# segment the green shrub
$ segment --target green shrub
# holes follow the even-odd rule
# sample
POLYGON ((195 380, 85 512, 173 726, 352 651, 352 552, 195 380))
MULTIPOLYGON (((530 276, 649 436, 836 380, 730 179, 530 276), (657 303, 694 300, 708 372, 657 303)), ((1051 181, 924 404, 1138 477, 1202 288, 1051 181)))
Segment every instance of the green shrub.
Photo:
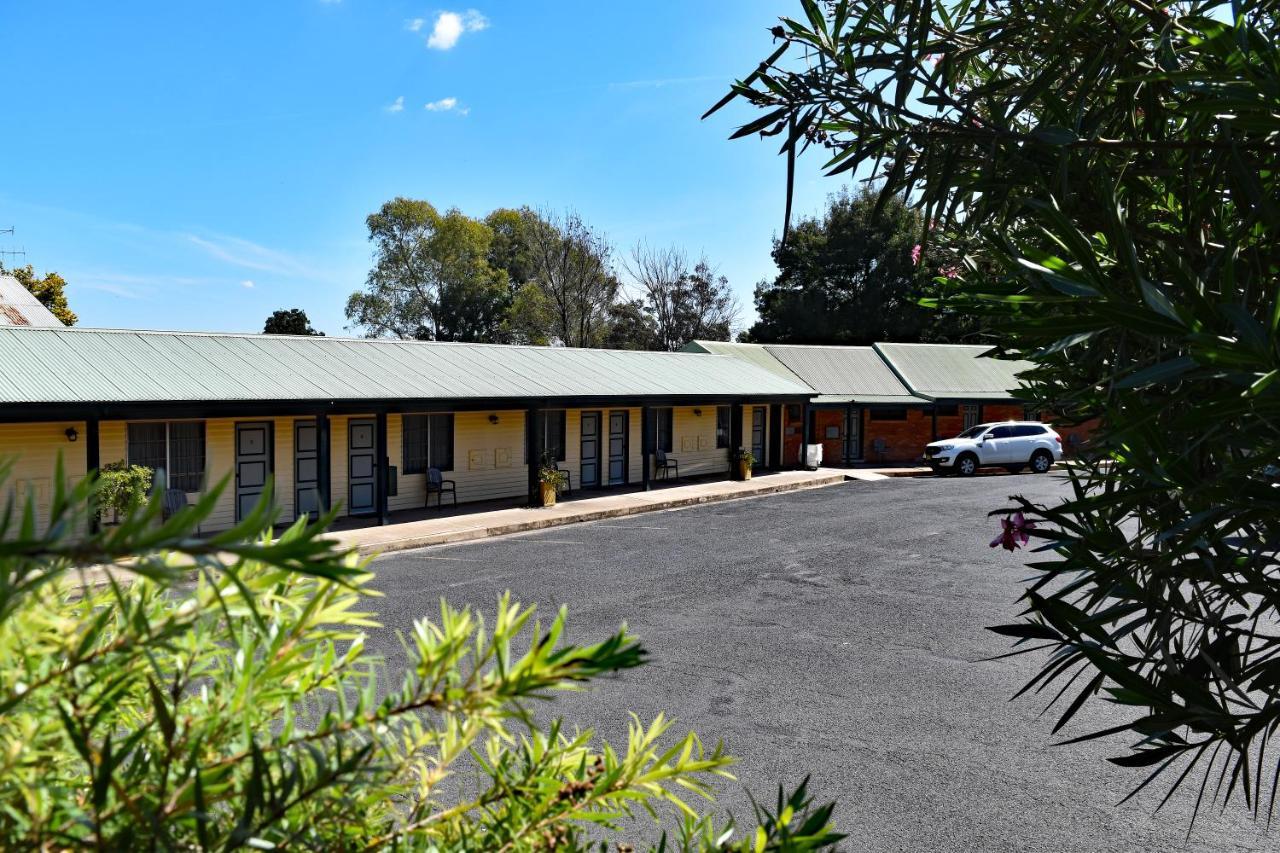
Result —
POLYGON ((154 471, 149 467, 127 464, 122 461, 104 465, 99 472, 99 481, 97 513, 99 521, 103 520, 109 510, 113 520, 127 514, 145 503, 152 486, 154 471))
POLYGON ((403 671, 388 672, 364 647, 364 632, 377 624, 370 610, 369 565, 322 535, 325 523, 298 522, 275 542, 256 533, 271 527, 267 500, 234 529, 202 540, 192 535, 216 505, 222 486, 163 522, 159 497, 124 513, 118 526, 83 538, 71 538, 97 485, 89 478, 70 492, 57 488, 46 534, 9 526, 20 512, 0 519, 0 848, 191 849, 574 849, 621 835, 617 825, 637 808, 661 817, 676 848, 697 849, 816 849, 839 839, 827 829, 831 807, 812 808, 803 784, 741 840, 705 813, 713 779, 727 777, 731 760, 718 746, 707 750, 695 734, 673 735, 668 719, 634 720, 626 743, 617 749, 558 721, 536 722, 534 706, 603 674, 639 666, 646 652, 624 628, 594 644, 568 643, 564 609, 546 622, 504 595, 491 618, 441 602, 436 616, 416 621, 405 637, 409 663, 403 671), (96 575, 87 566, 113 564, 116 571, 96 575))

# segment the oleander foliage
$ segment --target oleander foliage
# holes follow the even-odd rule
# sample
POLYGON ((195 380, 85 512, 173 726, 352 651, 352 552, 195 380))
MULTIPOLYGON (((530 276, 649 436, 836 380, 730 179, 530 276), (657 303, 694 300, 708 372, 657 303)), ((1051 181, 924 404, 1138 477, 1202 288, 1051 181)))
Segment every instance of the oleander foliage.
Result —
POLYGON ((810 149, 825 152, 829 172, 884 180, 884 193, 909 198, 931 226, 921 237, 925 257, 956 268, 946 304, 990 321, 1003 352, 1035 362, 1025 379, 1037 402, 1067 421, 1099 420, 1090 463, 1072 473, 1072 493, 1061 505, 1042 506, 1014 497, 1013 506, 1035 521, 1042 545, 1021 621, 998 628, 1044 662, 1027 689, 1053 699, 1058 732, 1084 707, 1103 700, 1121 706, 1128 723, 1080 738, 1125 735, 1128 747, 1114 760, 1170 787, 1189 786, 1198 797, 1237 802, 1270 817, 1280 774, 1275 738, 1280 719, 1280 562, 1280 490, 1276 476, 1280 450, 1280 198, 1280 3, 1149 0, 899 0, 800 1, 802 14, 775 27, 776 50, 716 107, 741 98, 761 113, 737 132, 777 137, 789 158, 810 149))
POLYGON ((491 617, 447 605, 415 622, 404 637, 409 665, 390 671, 365 649, 365 631, 374 627, 369 565, 323 536, 325 521, 295 524, 275 542, 259 534, 273 520, 266 501, 234 529, 203 540, 194 535, 222 489, 164 521, 156 498, 96 534, 83 532, 100 484, 88 481, 56 493, 47 527, 11 504, 0 520, 0 847, 7 849, 468 849, 507 850, 576 849, 628 839, 630 815, 650 813, 662 822, 664 849, 816 849, 835 845, 830 806, 814 807, 803 785, 757 815, 758 826, 743 834, 710 815, 711 784, 728 773, 731 760, 719 747, 706 748, 695 734, 674 735, 669 719, 633 720, 626 743, 613 746, 534 710, 561 690, 583 688, 592 678, 641 665, 645 651, 624 628, 594 644, 569 643, 564 610, 546 620, 504 596, 491 617))

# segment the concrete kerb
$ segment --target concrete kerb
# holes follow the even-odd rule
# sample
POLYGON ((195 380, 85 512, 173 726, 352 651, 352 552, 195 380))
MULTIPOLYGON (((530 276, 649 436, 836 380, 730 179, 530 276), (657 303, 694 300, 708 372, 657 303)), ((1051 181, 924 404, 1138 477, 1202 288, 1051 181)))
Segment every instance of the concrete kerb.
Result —
MULTIPOLYGON (((357 530, 342 536, 344 543, 354 546, 359 555, 367 556, 470 541, 577 524, 725 501, 747 499, 769 495, 824 487, 848 481, 850 477, 841 472, 800 481, 774 484, 745 491, 697 493, 655 501, 645 501, 560 515, 532 517, 518 521, 423 533, 374 543, 359 543, 357 530)), ((387 528, 370 528, 383 531, 387 528)))
MULTIPOLYGON (((778 483, 762 483, 754 488, 722 492, 700 492, 651 500, 653 493, 639 493, 615 496, 633 503, 547 516, 536 516, 537 510, 522 510, 529 516, 518 521, 493 524, 481 523, 370 543, 360 543, 361 532, 386 532, 388 527, 361 528, 328 535, 363 556, 367 556, 477 540, 576 524, 724 501, 749 499, 768 495, 824 487, 859 478, 848 476, 846 472, 831 472, 823 476, 816 476, 803 480, 778 483)), ((76 580, 76 586, 104 586, 114 576, 118 582, 130 583, 134 576, 125 565, 85 567, 82 571, 84 577, 76 580)), ((560 504, 561 511, 573 504, 560 504)), ((485 514, 480 512, 475 518, 482 518, 485 514)))

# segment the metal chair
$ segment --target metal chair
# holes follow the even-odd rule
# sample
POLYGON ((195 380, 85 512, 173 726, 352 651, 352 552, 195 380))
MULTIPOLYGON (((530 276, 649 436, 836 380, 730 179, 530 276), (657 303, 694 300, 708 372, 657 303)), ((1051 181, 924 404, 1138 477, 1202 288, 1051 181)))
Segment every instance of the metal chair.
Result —
POLYGON ((437 498, 437 508, 442 510, 442 498, 444 494, 450 494, 452 501, 452 506, 457 507, 456 485, 454 481, 444 479, 441 471, 437 468, 429 468, 427 472, 425 507, 429 508, 431 495, 435 494, 437 498))
POLYGON ((570 470, 556 466, 556 470, 563 476, 563 485, 556 490, 560 494, 567 494, 572 492, 572 476, 570 470))
MULTIPOLYGON (((189 506, 187 493, 183 490, 178 488, 169 488, 164 491, 162 499, 162 520, 166 521, 176 514, 189 506)), ((201 536, 201 528, 197 526, 196 534, 201 536)))
POLYGON ((676 479, 679 479, 678 461, 667 456, 665 451, 660 448, 655 450, 655 479, 667 479, 669 474, 673 471, 676 479))
POLYGON ((888 451, 886 440, 882 438, 876 438, 873 440, 872 447, 873 451, 882 463, 885 459, 888 451))
POLYGON ((163 520, 167 520, 188 506, 188 499, 185 491, 177 488, 169 488, 164 491, 162 501, 162 516, 163 520))

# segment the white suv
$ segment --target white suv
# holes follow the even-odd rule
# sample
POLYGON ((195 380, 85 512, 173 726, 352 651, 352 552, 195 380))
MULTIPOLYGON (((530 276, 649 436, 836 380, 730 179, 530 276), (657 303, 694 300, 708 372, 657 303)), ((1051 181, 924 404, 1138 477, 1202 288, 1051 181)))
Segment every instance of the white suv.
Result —
POLYGON ((932 442, 925 447, 924 460, 936 474, 956 473, 962 476, 972 476, 982 467, 1002 467, 1014 474, 1029 466, 1034 473, 1046 473, 1062 456, 1062 438, 1050 427, 1042 423, 1030 421, 982 424, 969 428, 953 439, 932 442))

